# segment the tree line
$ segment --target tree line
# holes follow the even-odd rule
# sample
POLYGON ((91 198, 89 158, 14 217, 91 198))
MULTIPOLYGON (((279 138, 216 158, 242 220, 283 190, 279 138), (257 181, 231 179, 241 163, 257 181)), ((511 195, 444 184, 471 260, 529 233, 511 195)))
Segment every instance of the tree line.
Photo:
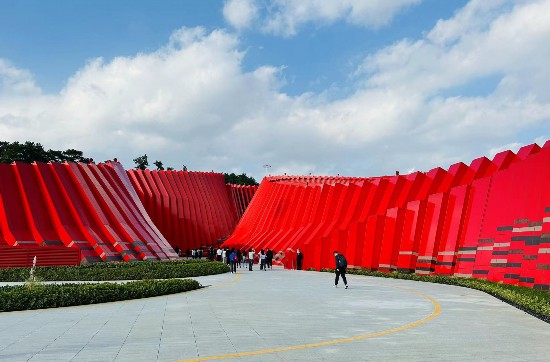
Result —
POLYGON ((39 143, 27 141, 23 143, 0 141, 0 163, 11 163, 15 161, 24 163, 41 162, 45 163, 50 162, 66 162, 64 161, 87 163, 93 162, 93 159, 84 157, 83 152, 75 149, 68 149, 64 151, 54 150, 51 149, 47 150, 39 143))
MULTIPOLYGON (((249 185, 253 186, 255 185, 259 185, 257 181, 253 178, 255 177, 248 176, 244 173, 237 175, 234 173, 229 174, 224 172, 225 183, 228 183, 242 185, 249 185)), ((138 157, 133 160, 136 169, 144 170, 148 168, 149 165, 147 153, 143 155, 138 157)), ((157 160, 152 163, 156 166, 156 170, 160 171, 165 170, 164 166, 162 161, 157 160)), ((182 170, 187 172, 187 166, 183 164, 182 170)), ((175 170, 171 167, 167 167, 166 170, 175 170)))
MULTIPOLYGON (((16 141, 14 142, 0 141, 0 163, 8 164, 14 162, 31 163, 36 161, 44 163, 51 162, 67 162, 94 163, 93 158, 85 157, 82 151, 74 149, 68 149, 63 151, 50 149, 46 150, 42 144, 29 141, 22 143, 16 141)), ((226 183, 245 185, 258 185, 255 179, 243 173, 239 175, 224 173, 226 183)), ((135 167, 137 169, 145 170, 149 167, 148 156, 145 154, 134 159, 135 167)), ((153 164, 158 171, 166 170, 174 170, 174 167, 164 167, 163 161, 157 160, 153 164)), ((183 165, 182 170, 187 171, 187 166, 183 165)))
POLYGON ((248 176, 244 173, 237 175, 235 173, 227 174, 229 173, 224 173, 226 183, 242 185, 247 185, 252 186, 259 185, 257 181, 256 181, 254 177, 248 176))

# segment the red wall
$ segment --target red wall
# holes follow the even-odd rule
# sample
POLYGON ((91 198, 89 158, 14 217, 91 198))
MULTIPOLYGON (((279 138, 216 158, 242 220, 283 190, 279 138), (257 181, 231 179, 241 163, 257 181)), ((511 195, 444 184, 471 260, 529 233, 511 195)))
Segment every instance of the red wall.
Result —
POLYGON ((230 201, 233 206, 237 216, 237 220, 241 218, 246 210, 254 195, 258 188, 258 186, 251 186, 231 184, 227 184, 226 186, 230 201))
POLYGON ((34 246, 21 246, 13 247, 2 245, 0 245, 0 268, 13 267, 27 267, 32 266, 34 257, 37 258, 36 266, 52 266, 79 265, 81 262, 81 253, 78 248, 58 247, 42 246, 44 247, 34 246))
MULTIPOLYGON (((52 251, 59 250, 53 264, 74 264, 75 255, 79 255, 82 262, 135 260, 152 259, 172 259, 176 257, 173 250, 146 213, 122 166, 117 163, 102 164, 50 163, 36 163, 30 164, 15 163, 11 164, 0 164, 0 244, 3 254, 15 256, 24 249, 33 252, 34 248, 45 247, 38 256, 38 265, 45 265, 40 255, 46 255, 46 249, 52 251), (75 249, 77 253, 63 252, 64 248, 75 249)), ((47 258, 52 259, 50 251, 47 258)))
POLYGON ((304 268, 334 268, 332 251, 337 250, 347 256, 350 266, 385 271, 396 270, 421 274, 436 274, 481 278, 549 290, 550 283, 550 140, 542 148, 536 145, 524 146, 517 154, 507 151, 497 154, 492 160, 482 157, 468 164, 458 163, 445 170, 438 167, 425 173, 386 177, 368 178, 298 176, 282 176, 266 178, 233 233, 223 246, 245 248, 269 248, 290 253, 299 247, 304 253, 304 268))
POLYGON ((238 216, 243 213, 254 193, 254 188, 231 185, 226 186, 223 174, 210 172, 127 170, 128 176, 147 212, 155 224, 173 247, 178 247, 182 250, 204 246, 217 246, 219 242, 229 237, 238 221, 238 216))

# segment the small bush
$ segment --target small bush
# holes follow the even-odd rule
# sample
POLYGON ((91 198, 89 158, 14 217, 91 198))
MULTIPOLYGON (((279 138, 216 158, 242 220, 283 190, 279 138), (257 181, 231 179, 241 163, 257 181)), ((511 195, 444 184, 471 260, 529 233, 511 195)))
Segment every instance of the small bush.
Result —
MULTIPOLYGON (((43 281, 93 281, 128 280, 184 278, 225 273, 229 271, 229 267, 225 263, 189 259, 191 260, 159 261, 144 261, 109 263, 97 263, 80 266, 40 267, 36 267, 34 274, 35 277, 43 281)), ((9 282, 19 282, 27 280, 29 275, 29 268, 8 268, 4 269, 0 269, 0 281, 9 282)))
MULTIPOLYGON (((550 293, 525 287, 492 282, 486 280, 473 278, 463 278, 451 276, 442 276, 438 275, 432 276, 425 275, 397 273, 399 272, 386 273, 361 269, 348 269, 347 274, 363 275, 368 276, 401 279, 460 286, 478 290, 485 292, 526 312, 544 321, 550 323, 550 293)), ((322 272, 334 272, 334 269, 321 269, 322 272)))
POLYGON ((150 297, 184 292, 200 288, 202 287, 197 281, 189 279, 172 279, 168 280, 143 280, 125 283, 69 284, 38 284, 0 287, 0 311, 9 311, 51 308, 110 302, 150 297))

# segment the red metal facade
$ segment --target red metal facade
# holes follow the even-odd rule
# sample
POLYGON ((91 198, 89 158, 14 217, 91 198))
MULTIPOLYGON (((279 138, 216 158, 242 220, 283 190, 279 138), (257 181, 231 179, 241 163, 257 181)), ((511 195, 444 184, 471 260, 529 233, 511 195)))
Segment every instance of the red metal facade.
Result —
POLYGON ((282 176, 266 178, 225 246, 244 248, 270 248, 276 251, 288 251, 300 248, 304 253, 304 268, 334 268, 332 251, 337 250, 345 254, 351 266, 378 270, 475 277, 549 290, 550 279, 550 140, 542 148, 537 145, 524 146, 516 155, 510 151, 499 153, 491 160, 484 157, 476 159, 468 165, 461 163, 454 164, 447 170, 436 168, 426 173, 418 172, 407 175, 372 178, 282 176))
POLYGON ((80 249, 73 247, 63 247, 47 246, 43 247, 35 246, 17 246, 15 247, 0 245, 0 268, 11 267, 28 267, 33 265, 33 261, 36 256, 37 259, 36 266, 52 266, 79 265, 81 262, 81 254, 80 249))
POLYGON ((237 216, 237 221, 242 217, 253 197, 259 186, 236 185, 234 184, 227 184, 226 186, 230 199, 232 203, 237 216))
POLYGON ((178 247, 182 250, 204 246, 217 246, 219 241, 227 239, 234 229, 238 221, 238 217, 244 210, 253 195, 253 189, 231 185, 226 186, 223 174, 210 172, 127 170, 130 180, 152 220, 173 247, 178 247))
POLYGON ((351 266, 380 270, 477 277, 548 290, 550 282, 550 141, 542 147, 535 145, 524 146, 517 154, 507 151, 498 154, 491 160, 483 157, 466 164, 458 163, 445 170, 440 168, 406 175, 370 178, 295 176, 266 177, 260 187, 225 185, 223 174, 180 171, 125 171, 119 163, 97 164, 0 164, 0 266, 28 265, 31 255, 39 255, 38 265, 56 265, 105 260, 171 259, 176 257, 172 247, 183 249, 215 244, 229 235, 240 217, 241 221, 224 245, 245 248, 269 248, 292 255, 291 249, 301 248, 304 253, 304 267, 333 267, 332 250, 338 250, 346 255, 351 266))
POLYGON ((16 259, 25 250, 44 254, 38 260, 38 265, 74 264, 75 255, 79 255, 82 262, 157 259, 174 259, 176 255, 171 247, 152 221, 143 207, 122 166, 117 163, 100 164, 52 163, 36 163, 30 164, 15 163, 11 164, 0 164, 0 242, 3 265, 17 264, 16 259), (67 248, 76 250, 72 254, 67 248))

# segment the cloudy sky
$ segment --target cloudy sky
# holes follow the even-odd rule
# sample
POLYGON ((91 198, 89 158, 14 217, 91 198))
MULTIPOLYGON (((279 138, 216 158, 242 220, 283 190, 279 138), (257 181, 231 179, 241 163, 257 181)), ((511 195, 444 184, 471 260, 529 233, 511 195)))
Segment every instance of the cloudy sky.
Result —
POLYGON ((150 162, 161 159, 166 166, 181 168, 184 163, 191 169, 246 173, 261 179, 264 163, 272 166, 269 173, 318 174, 373 176, 433 168, 471 159, 536 142, 542 145, 550 136, 550 0, 339 0, 226 0, 160 1, 0 0, 0 140, 41 142, 48 149, 78 148, 97 161, 118 157, 126 167, 133 167, 132 159, 147 152, 150 162))

